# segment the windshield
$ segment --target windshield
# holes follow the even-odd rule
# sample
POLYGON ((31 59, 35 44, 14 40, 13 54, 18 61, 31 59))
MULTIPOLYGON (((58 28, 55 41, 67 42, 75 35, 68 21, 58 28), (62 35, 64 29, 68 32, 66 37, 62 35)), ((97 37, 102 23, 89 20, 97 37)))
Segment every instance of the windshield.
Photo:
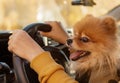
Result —
MULTIPOLYGON (((28 0, 0 0, 0 30, 9 30, 20 29, 29 24, 35 22, 39 22, 43 23, 45 21, 60 21, 66 29, 67 28, 72 28, 72 27, 76 21, 80 20, 81 18, 87 14, 93 14, 95 16, 100 16, 105 15, 117 6, 120 5, 120 0, 108 0, 110 1, 102 0, 94 0, 94 1, 96 5, 92 6, 73 5, 71 4, 72 0, 28 0)), ((119 15, 117 18, 120 17, 119 15)), ((120 7, 119 10, 120 12, 120 7)), ((115 14, 114 16, 116 16, 115 14)))

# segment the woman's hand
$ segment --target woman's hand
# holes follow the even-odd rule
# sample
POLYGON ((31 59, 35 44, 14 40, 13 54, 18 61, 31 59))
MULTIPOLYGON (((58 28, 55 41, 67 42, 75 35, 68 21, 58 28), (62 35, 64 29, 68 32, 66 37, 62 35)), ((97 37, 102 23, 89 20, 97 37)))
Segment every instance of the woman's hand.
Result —
POLYGON ((14 53, 20 57, 21 57, 29 61, 32 61, 32 59, 41 53, 45 51, 30 37, 25 31, 21 30, 17 30, 13 32, 13 33, 9 38, 8 46, 8 50, 14 53))
POLYGON ((52 26, 52 30, 49 32, 44 32, 40 31, 41 35, 46 36, 53 39, 58 42, 63 43, 61 44, 65 44, 68 37, 69 37, 65 30, 63 29, 60 22, 54 21, 48 21, 44 23, 48 24, 52 26))

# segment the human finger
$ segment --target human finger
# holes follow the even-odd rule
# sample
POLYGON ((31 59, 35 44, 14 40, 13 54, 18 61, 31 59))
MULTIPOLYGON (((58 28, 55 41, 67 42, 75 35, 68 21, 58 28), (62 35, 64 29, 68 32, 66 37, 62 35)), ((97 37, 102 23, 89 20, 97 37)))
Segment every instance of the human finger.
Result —
POLYGON ((9 37, 9 40, 12 39, 13 36, 11 34, 9 37))
POLYGON ((16 33, 20 30, 15 30, 11 33, 13 34, 9 37, 8 45, 8 49, 11 53, 13 49, 13 44, 15 43, 13 43, 16 33))
POLYGON ((8 50, 11 52, 13 52, 12 49, 13 51, 12 40, 9 40, 8 43, 8 50))

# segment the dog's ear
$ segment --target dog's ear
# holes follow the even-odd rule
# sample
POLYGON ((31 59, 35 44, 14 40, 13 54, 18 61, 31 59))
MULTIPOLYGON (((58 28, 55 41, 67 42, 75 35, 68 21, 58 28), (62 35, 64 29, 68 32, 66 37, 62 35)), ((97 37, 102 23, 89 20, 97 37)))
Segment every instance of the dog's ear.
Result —
POLYGON ((105 27, 105 31, 106 30, 110 33, 111 33, 115 34, 116 32, 116 22, 114 18, 110 17, 104 17, 101 21, 101 23, 103 27, 104 29, 105 27))

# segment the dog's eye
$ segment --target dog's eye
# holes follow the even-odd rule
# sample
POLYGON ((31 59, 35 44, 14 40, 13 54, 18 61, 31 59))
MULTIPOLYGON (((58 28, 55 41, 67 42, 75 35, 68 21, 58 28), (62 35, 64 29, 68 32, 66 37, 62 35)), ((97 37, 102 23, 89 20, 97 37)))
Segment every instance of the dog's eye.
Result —
POLYGON ((89 40, 87 37, 81 37, 80 40, 81 41, 86 43, 90 41, 89 40))

